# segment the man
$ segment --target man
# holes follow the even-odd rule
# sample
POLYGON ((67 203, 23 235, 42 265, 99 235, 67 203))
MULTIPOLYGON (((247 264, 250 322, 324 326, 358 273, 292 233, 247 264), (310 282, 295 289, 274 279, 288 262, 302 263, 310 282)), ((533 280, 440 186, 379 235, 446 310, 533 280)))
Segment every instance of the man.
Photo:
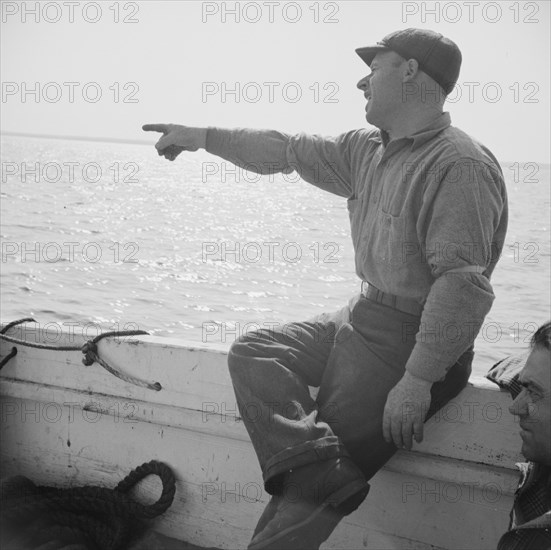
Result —
POLYGON ((293 137, 276 131, 189 128, 176 125, 146 125, 143 129, 164 132, 156 146, 158 153, 173 161, 181 151, 202 148, 233 163, 264 174, 297 170, 304 180, 347 199, 357 274, 362 281, 361 293, 340 311, 271 330, 261 330, 246 334, 232 345, 228 360, 238 404, 259 460, 266 489, 273 496, 257 525, 249 548, 318 548, 343 517, 357 508, 370 490, 367 482, 399 448, 411 449, 413 439, 422 441, 424 420, 463 389, 470 375, 473 341, 494 298, 489 279, 503 246, 507 220, 507 198, 501 170, 491 152, 451 125, 442 105, 460 75, 461 54, 455 43, 437 33, 415 28, 391 33, 376 45, 356 50, 372 72, 357 84, 367 99, 366 120, 379 129, 350 131, 334 139, 302 134, 293 137), (319 386, 318 398, 312 399, 307 386, 319 386), (246 413, 255 410, 254 419, 246 413))
POLYGON ((498 550, 551 549, 551 321, 538 328, 531 341, 531 352, 527 358, 511 358, 497 364, 488 374, 488 378, 511 392, 514 399, 509 412, 518 417, 521 431, 522 446, 521 453, 531 462, 517 464, 522 473, 511 513, 509 529, 501 538, 498 545, 498 550))

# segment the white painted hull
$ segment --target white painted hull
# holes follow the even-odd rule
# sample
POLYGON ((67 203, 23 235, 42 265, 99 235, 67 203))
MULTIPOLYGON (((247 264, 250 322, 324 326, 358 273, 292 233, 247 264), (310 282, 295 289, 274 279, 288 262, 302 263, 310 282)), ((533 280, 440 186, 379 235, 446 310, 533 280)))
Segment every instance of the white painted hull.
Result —
MULTIPOLYGON (((102 340, 98 345, 100 356, 121 370, 136 377, 160 382, 163 389, 157 392, 132 385, 112 376, 97 364, 84 367, 81 352, 46 351, 17 345, 19 353, 1 370, 1 477, 20 474, 42 484, 63 486, 93 484, 112 487, 136 466, 155 458, 171 466, 177 477, 177 495, 172 506, 154 526, 163 534, 199 545, 226 549, 245 548, 268 497, 262 486, 261 475, 250 440, 236 413, 235 399, 226 366, 226 349, 199 348, 174 339, 141 336, 102 340)), ((371 481, 371 492, 362 506, 340 524, 323 548, 360 548, 383 549, 444 548, 469 549, 494 548, 506 528, 518 477, 513 464, 522 460, 517 426, 507 410, 511 397, 488 385, 469 385, 456 400, 426 424, 425 441, 412 452, 398 452, 371 481)), ((63 344, 83 344, 80 338, 48 332, 28 333, 27 340, 63 344)), ((157 479, 143 481, 140 491, 151 503, 160 493, 157 479)), ((4 358, 14 344, 1 341, 0 355, 4 358)), ((24 333, 16 327, 9 334, 20 338, 24 333)))

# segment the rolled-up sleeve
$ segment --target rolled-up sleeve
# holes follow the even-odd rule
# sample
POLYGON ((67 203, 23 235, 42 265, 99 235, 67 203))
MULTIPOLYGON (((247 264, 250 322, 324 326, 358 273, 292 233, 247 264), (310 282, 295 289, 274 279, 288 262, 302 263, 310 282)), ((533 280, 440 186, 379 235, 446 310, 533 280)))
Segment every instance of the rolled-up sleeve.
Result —
POLYGON ((432 189, 427 189, 427 208, 418 228, 428 264, 435 279, 427 297, 415 346, 406 366, 410 373, 433 383, 443 378, 447 371, 472 344, 494 300, 494 294, 489 279, 483 273, 491 264, 495 264, 501 252, 501 247, 493 241, 506 204, 505 188, 501 172, 495 167, 475 159, 462 159, 446 167, 443 179, 432 189), (480 266, 483 272, 453 272, 468 266, 480 266))
POLYGON ((501 173, 495 168, 478 160, 465 158, 441 168, 441 181, 428 190, 424 199, 426 204, 424 220, 425 228, 418 228, 425 251, 425 255, 433 276, 437 278, 449 270, 470 265, 479 265, 485 267, 496 260, 495 255, 500 253, 497 243, 493 242, 505 203, 504 186, 501 173))

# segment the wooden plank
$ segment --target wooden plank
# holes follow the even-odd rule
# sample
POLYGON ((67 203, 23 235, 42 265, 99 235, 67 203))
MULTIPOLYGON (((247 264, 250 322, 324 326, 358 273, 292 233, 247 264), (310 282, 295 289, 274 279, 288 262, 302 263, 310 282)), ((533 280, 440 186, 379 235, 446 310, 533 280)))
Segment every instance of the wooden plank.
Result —
POLYGON ((505 467, 512 468, 515 463, 523 460, 520 450, 521 446, 518 421, 508 410, 512 401, 509 394, 496 388, 482 388, 469 384, 458 396, 447 404, 427 422, 424 441, 416 446, 416 450, 431 455, 442 456, 505 467))
POLYGON ((153 423, 157 425, 188 429, 199 433, 249 442, 249 438, 240 417, 214 413, 210 407, 200 410, 153 403, 111 395, 107 395, 13 379, 2 378, 0 382, 0 390, 4 398, 2 417, 21 416, 23 421, 27 418, 39 417, 43 422, 47 423, 58 417, 75 415, 74 410, 77 406, 84 412, 80 413, 91 421, 101 412, 106 418, 113 417, 113 422, 134 423, 139 421, 153 423), (38 402, 37 409, 21 410, 19 404, 14 403, 18 398, 38 402))

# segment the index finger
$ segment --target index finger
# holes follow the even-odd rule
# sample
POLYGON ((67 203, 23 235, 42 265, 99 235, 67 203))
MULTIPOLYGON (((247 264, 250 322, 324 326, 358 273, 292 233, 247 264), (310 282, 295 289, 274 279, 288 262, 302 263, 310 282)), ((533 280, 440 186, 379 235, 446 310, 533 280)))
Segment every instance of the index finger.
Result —
POLYGON ((391 422, 390 429, 392 440, 397 448, 402 448, 404 445, 402 434, 402 425, 403 427, 402 421, 391 418, 391 422))
POLYGON ((418 419, 414 421, 413 427, 413 431, 415 439, 417 443, 421 443, 423 440, 423 432, 424 434, 423 424, 422 420, 418 419))
POLYGON ((402 426, 402 439, 403 445, 407 450, 411 450, 413 441, 412 442, 412 437, 413 423, 410 421, 403 421, 402 426))
POLYGON ((150 131, 161 132, 165 135, 169 132, 169 129, 167 124, 146 124, 142 126, 142 130, 146 131, 150 131))

